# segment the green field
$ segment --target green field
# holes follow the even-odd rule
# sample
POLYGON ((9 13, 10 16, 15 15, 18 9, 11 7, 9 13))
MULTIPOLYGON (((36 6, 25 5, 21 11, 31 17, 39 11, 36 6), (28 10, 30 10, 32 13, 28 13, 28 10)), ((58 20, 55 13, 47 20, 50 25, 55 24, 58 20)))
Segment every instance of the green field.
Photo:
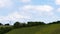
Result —
POLYGON ((5 34, 60 34, 60 24, 52 24, 50 25, 43 25, 30 27, 20 28, 12 30, 5 34))

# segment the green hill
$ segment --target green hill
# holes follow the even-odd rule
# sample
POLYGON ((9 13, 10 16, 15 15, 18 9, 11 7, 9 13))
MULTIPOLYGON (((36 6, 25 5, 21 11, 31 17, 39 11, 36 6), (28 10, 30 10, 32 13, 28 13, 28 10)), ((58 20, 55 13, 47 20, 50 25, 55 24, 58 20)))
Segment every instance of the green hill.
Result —
POLYGON ((52 24, 50 25, 42 25, 38 26, 28 27, 23 28, 15 29, 5 34, 60 34, 60 24, 52 24))

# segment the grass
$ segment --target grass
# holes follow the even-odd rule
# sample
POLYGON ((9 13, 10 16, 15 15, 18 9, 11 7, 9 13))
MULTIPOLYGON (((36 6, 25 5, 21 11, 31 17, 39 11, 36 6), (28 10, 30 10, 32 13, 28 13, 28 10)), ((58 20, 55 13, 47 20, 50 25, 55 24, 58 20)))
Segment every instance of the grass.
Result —
POLYGON ((60 24, 53 24, 51 25, 45 25, 41 26, 43 25, 39 26, 27 27, 23 28, 15 29, 5 34, 60 34, 60 24))
POLYGON ((57 34, 60 33, 59 31, 60 31, 60 24, 53 24, 39 31, 36 34, 57 34), (59 30, 59 31, 58 31, 59 30))

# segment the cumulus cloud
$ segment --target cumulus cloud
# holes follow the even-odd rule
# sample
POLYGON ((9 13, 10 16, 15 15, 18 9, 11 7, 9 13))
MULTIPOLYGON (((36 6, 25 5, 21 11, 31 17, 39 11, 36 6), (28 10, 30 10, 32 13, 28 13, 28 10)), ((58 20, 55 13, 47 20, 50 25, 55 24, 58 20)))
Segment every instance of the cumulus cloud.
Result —
MULTIPOLYGON (((8 23, 6 22, 10 21, 14 21, 13 22, 18 21, 23 22, 24 19, 30 19, 30 16, 26 16, 22 15, 17 12, 13 12, 15 13, 8 14, 7 16, 0 16, 0 22, 8 23)), ((12 23, 12 24, 13 24, 14 23, 12 23)))
POLYGON ((20 11, 21 11, 27 14, 28 15, 30 15, 32 17, 30 21, 42 21, 47 22, 49 20, 50 21, 55 18, 52 17, 56 17, 55 16, 53 12, 54 8, 52 6, 48 5, 26 5, 21 8, 20 6, 20 11), (51 19, 50 20, 50 18, 51 18, 51 19))
POLYGON ((32 1, 30 0, 20 0, 20 2, 26 3, 32 1))
POLYGON ((28 15, 32 16, 33 18, 33 14, 34 15, 38 16, 36 15, 41 16, 50 16, 54 14, 53 12, 52 12, 54 8, 52 6, 46 5, 25 5, 27 6, 23 6, 22 9, 20 6, 20 11, 21 11, 27 14, 28 15))
POLYGON ((0 8, 7 7, 7 6, 11 6, 13 4, 12 0, 0 0, 0 8))
POLYGON ((60 5, 60 0, 55 0, 55 3, 58 5, 60 5))
POLYGON ((23 7, 22 6, 22 10, 26 11, 30 10, 39 11, 44 11, 49 12, 53 10, 53 7, 52 7, 48 5, 36 5, 38 6, 31 5, 27 5, 23 7))

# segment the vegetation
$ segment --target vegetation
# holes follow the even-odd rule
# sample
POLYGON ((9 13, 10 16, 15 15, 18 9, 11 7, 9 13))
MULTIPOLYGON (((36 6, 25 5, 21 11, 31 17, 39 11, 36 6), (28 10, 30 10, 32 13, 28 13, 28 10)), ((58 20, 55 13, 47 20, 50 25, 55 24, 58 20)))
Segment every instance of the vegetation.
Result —
POLYGON ((43 28, 44 28, 42 25, 40 26, 34 26, 30 27, 20 28, 12 30, 6 34, 34 34, 43 28))
POLYGON ((53 24, 51 25, 43 25, 30 27, 20 28, 12 30, 6 34, 60 34, 60 24, 53 24))
POLYGON ((1 26, 0 29, 0 34, 3 34, 8 32, 13 29, 11 28, 13 27, 8 26, 10 27, 6 26, 3 26, 5 27, 1 26))
POLYGON ((44 22, 27 22, 27 24, 26 23, 15 22, 14 25, 11 26, 8 22, 7 24, 4 25, 2 23, 0 23, 0 34, 55 34, 56 33, 56 34, 59 34, 59 32, 57 32, 57 31, 60 31, 60 27, 59 26, 60 26, 60 21, 52 22, 52 23, 45 24, 44 22), (56 32, 55 31, 56 31, 56 32), (7 33, 8 32, 8 33, 7 33))

